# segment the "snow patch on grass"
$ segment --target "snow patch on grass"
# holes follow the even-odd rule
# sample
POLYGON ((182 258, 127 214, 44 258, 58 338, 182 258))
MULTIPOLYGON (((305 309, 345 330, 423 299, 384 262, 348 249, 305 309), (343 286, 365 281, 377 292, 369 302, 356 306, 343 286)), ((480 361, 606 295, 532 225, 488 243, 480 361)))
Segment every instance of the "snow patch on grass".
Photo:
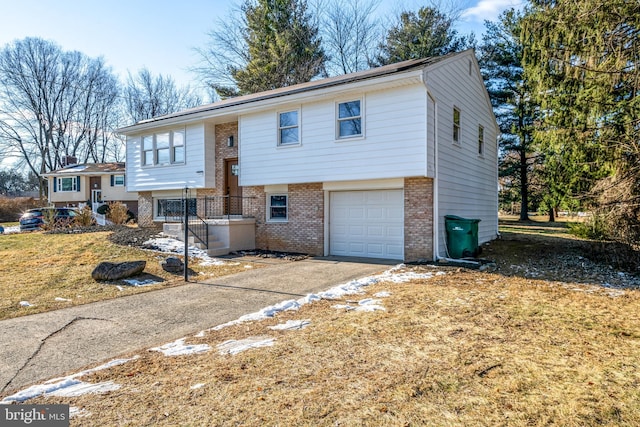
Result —
POLYGON ((149 349, 149 351, 155 351, 162 352, 166 356, 179 356, 184 355, 197 354, 207 352, 212 348, 206 344, 199 344, 193 345, 185 344, 185 338, 181 338, 173 342, 166 344, 162 346, 149 349))

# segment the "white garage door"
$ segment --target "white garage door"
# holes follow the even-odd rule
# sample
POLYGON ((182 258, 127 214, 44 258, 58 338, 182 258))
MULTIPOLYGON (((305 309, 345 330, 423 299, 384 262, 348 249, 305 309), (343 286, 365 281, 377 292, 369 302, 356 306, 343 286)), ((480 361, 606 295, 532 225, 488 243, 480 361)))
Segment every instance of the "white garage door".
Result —
POLYGON ((404 240, 403 236, 404 226, 404 201, 403 190, 376 190, 374 191, 339 191, 330 193, 330 229, 329 234, 330 254, 342 256, 354 256, 376 258, 403 259, 404 240))

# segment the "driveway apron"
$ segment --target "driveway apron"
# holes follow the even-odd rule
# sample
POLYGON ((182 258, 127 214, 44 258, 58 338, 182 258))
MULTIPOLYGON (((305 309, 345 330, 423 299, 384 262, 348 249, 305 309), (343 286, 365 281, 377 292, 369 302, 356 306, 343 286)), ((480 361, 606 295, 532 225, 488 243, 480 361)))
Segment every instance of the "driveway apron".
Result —
POLYGON ((4 395, 17 389, 87 367, 124 354, 164 344, 171 341, 232 320, 285 300, 300 298, 352 280, 385 271, 392 263, 381 260, 370 260, 324 257, 292 262, 279 262, 266 267, 206 281, 108 300, 55 311, 0 321, 0 394, 4 395))

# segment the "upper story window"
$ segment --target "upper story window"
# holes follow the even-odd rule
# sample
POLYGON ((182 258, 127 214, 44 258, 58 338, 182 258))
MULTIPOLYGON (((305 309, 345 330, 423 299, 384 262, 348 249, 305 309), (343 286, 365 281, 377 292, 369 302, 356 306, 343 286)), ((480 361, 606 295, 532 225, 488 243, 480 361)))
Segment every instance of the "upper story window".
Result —
POLYGON ((483 156, 484 152, 484 127, 481 125, 479 125, 478 130, 478 154, 483 156))
POLYGON ((460 122, 460 110, 454 106, 453 111, 453 139, 454 143, 460 143, 460 129, 461 131, 460 122))
POLYGON ((299 129, 299 113, 297 109, 293 111, 283 112, 278 114, 279 118, 278 125, 278 145, 286 145, 299 144, 300 140, 299 129))
POLYGON ((56 178, 55 186, 54 191, 57 192, 73 192, 80 191, 79 187, 80 185, 80 177, 62 177, 56 178))
POLYGON ((151 135, 147 135, 142 138, 142 165, 145 166, 180 164, 185 162, 185 130, 174 130, 151 135))
POLYGON ((362 125, 361 104, 361 100, 354 100, 352 101, 344 102, 338 104, 337 124, 338 132, 338 138, 344 138, 362 136, 362 125))
POLYGON ((112 175, 111 178, 111 186, 124 186, 125 184, 125 175, 112 175))

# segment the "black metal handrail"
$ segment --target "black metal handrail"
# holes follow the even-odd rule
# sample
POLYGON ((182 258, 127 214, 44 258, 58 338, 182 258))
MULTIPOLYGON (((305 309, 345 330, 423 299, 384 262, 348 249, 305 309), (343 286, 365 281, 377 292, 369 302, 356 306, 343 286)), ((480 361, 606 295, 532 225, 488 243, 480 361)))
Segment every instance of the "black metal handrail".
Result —
POLYGON ((218 218, 247 217, 247 211, 252 211, 252 209, 255 197, 248 197, 224 195, 226 196, 207 196, 203 199, 205 218, 210 219, 218 218))
POLYGON ((188 230, 191 235, 200 242, 208 249, 209 245, 209 226, 207 222, 196 214, 197 215, 189 215, 188 220, 188 230))
MULTIPOLYGON (((188 203, 188 208, 189 216, 197 216, 204 220, 211 219, 218 219, 243 218, 252 217, 249 213, 254 211, 255 197, 232 196, 226 195, 224 196, 208 196, 197 198, 189 198, 188 203)), ((184 199, 167 199, 160 201, 161 212, 159 212, 159 216, 164 217, 165 222, 182 222, 184 218, 184 199)))

